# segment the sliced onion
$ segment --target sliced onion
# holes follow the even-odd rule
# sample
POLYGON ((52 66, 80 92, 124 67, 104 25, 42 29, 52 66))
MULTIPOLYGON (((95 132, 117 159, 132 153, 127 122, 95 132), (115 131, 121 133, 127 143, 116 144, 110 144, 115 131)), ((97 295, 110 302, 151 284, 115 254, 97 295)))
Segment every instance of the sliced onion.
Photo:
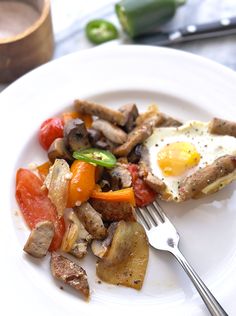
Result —
POLYGON ((49 173, 46 178, 44 183, 46 186, 48 190, 48 196, 52 202, 56 207, 59 216, 62 216, 66 207, 67 203, 68 195, 68 187, 71 173, 70 172, 70 168, 67 162, 63 159, 56 159, 52 167, 50 167, 49 173))
POLYGON ((61 250, 65 252, 70 252, 70 251, 72 248, 78 237, 79 230, 77 225, 74 223, 70 223, 68 226, 63 238, 61 246, 61 250))
POLYGON ((72 222, 77 225, 78 229, 78 239, 89 241, 93 238, 92 237, 85 228, 84 226, 79 219, 76 214, 72 211, 69 214, 68 219, 72 222))

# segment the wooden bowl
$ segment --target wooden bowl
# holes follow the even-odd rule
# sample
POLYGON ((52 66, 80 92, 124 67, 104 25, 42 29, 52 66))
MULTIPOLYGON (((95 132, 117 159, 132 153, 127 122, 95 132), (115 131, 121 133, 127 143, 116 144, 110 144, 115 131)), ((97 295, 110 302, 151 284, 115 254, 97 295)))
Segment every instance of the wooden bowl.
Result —
MULTIPOLYGON (((36 19, 32 24, 22 32, 13 36, 0 38, 0 83, 9 83, 13 81, 30 70, 50 60, 53 54, 54 45, 52 25, 51 19, 50 4, 49 0, 15 0, 13 1, 21 2, 21 5, 29 5, 37 12, 36 19)), ((0 0, 0 4, 9 2, 9 5, 14 5, 12 0, 0 0)), ((14 21, 10 21, 11 24, 14 21)))

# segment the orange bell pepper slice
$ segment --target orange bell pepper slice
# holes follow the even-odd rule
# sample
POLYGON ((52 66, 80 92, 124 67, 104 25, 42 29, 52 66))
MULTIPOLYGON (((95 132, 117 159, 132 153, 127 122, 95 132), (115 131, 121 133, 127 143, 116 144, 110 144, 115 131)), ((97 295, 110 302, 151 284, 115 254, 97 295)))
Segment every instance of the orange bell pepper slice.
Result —
POLYGON ((42 180, 44 181, 47 176, 49 172, 49 169, 52 165, 53 164, 49 161, 46 162, 38 166, 37 169, 42 180))
POLYGON ((135 198, 133 188, 127 188, 115 191, 101 192, 96 188, 96 189, 92 191, 92 193, 90 197, 96 199, 105 201, 122 202, 127 202, 134 206, 135 206, 135 198))
POLYGON ((67 206, 69 207, 73 207, 80 202, 84 202, 88 200, 95 186, 95 173, 96 167, 93 165, 89 163, 77 160, 75 160, 72 165, 71 167, 72 177, 69 184, 68 193, 68 201, 67 206))

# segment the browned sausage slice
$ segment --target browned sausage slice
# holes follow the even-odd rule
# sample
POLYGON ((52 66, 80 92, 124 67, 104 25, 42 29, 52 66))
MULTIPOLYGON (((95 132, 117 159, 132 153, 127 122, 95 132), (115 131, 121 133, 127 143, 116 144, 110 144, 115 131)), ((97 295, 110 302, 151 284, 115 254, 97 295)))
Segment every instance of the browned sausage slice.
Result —
POLYGON ((84 114, 88 114, 99 117, 100 118, 108 121, 122 126, 126 123, 126 119, 124 114, 118 111, 96 103, 84 100, 75 100, 74 105, 77 112, 84 114))
POLYGON ((31 232, 29 237, 24 247, 24 251, 31 255, 32 256, 37 258, 41 258, 45 256, 46 255, 53 238, 54 234, 54 226, 52 222, 48 221, 41 221, 43 222, 39 222, 31 232))
POLYGON ((96 209, 95 210, 101 214, 104 221, 118 221, 122 220, 129 221, 135 221, 136 219, 135 211, 133 206, 126 202, 117 202, 105 201, 93 199, 90 200, 92 206, 96 209))
POLYGON ((52 275, 59 280, 60 280, 74 288, 74 289, 78 291, 87 299, 89 298, 89 288, 87 276, 86 271, 81 267, 72 261, 63 256, 58 254, 54 251, 51 256, 51 260, 50 263, 52 275))
POLYGON ((226 155, 215 160, 212 164, 205 167, 199 170, 185 179, 180 183, 179 188, 180 197, 182 201, 187 200, 192 198, 196 198, 201 195, 202 190, 219 179, 232 173, 236 168, 236 156, 226 155))
POLYGON ((147 123, 136 127, 132 132, 128 134, 128 138, 126 142, 122 145, 114 149, 113 153, 117 156, 120 157, 126 157, 136 145, 141 143, 145 141, 152 133, 153 127, 152 123, 150 124, 147 123))
POLYGON ((209 133, 221 135, 227 135, 236 137, 236 122, 229 121, 218 118, 214 118, 210 121, 208 129, 209 133))
POLYGON ((152 189, 156 192, 159 193, 164 192, 162 191, 166 189, 166 186, 164 182, 158 178, 154 176, 149 172, 148 172, 147 176, 143 178, 144 182, 152 189))
POLYGON ((79 219, 85 227, 86 230, 91 234, 93 238, 98 239, 103 239, 107 236, 107 231, 103 223, 101 216, 101 214, 96 211, 88 202, 84 202, 84 203, 74 209, 79 219))

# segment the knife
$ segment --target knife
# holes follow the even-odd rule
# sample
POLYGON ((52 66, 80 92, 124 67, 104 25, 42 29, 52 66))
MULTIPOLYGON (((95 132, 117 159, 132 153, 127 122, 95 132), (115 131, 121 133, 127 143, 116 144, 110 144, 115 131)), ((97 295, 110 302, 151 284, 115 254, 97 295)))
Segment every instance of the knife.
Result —
POLYGON ((218 21, 202 24, 191 24, 177 30, 168 32, 154 32, 148 33, 134 39, 134 43, 141 44, 145 44, 161 46, 166 46, 193 40, 212 38, 217 37, 224 36, 232 34, 236 34, 236 17, 231 17, 227 18, 223 18, 218 21))

